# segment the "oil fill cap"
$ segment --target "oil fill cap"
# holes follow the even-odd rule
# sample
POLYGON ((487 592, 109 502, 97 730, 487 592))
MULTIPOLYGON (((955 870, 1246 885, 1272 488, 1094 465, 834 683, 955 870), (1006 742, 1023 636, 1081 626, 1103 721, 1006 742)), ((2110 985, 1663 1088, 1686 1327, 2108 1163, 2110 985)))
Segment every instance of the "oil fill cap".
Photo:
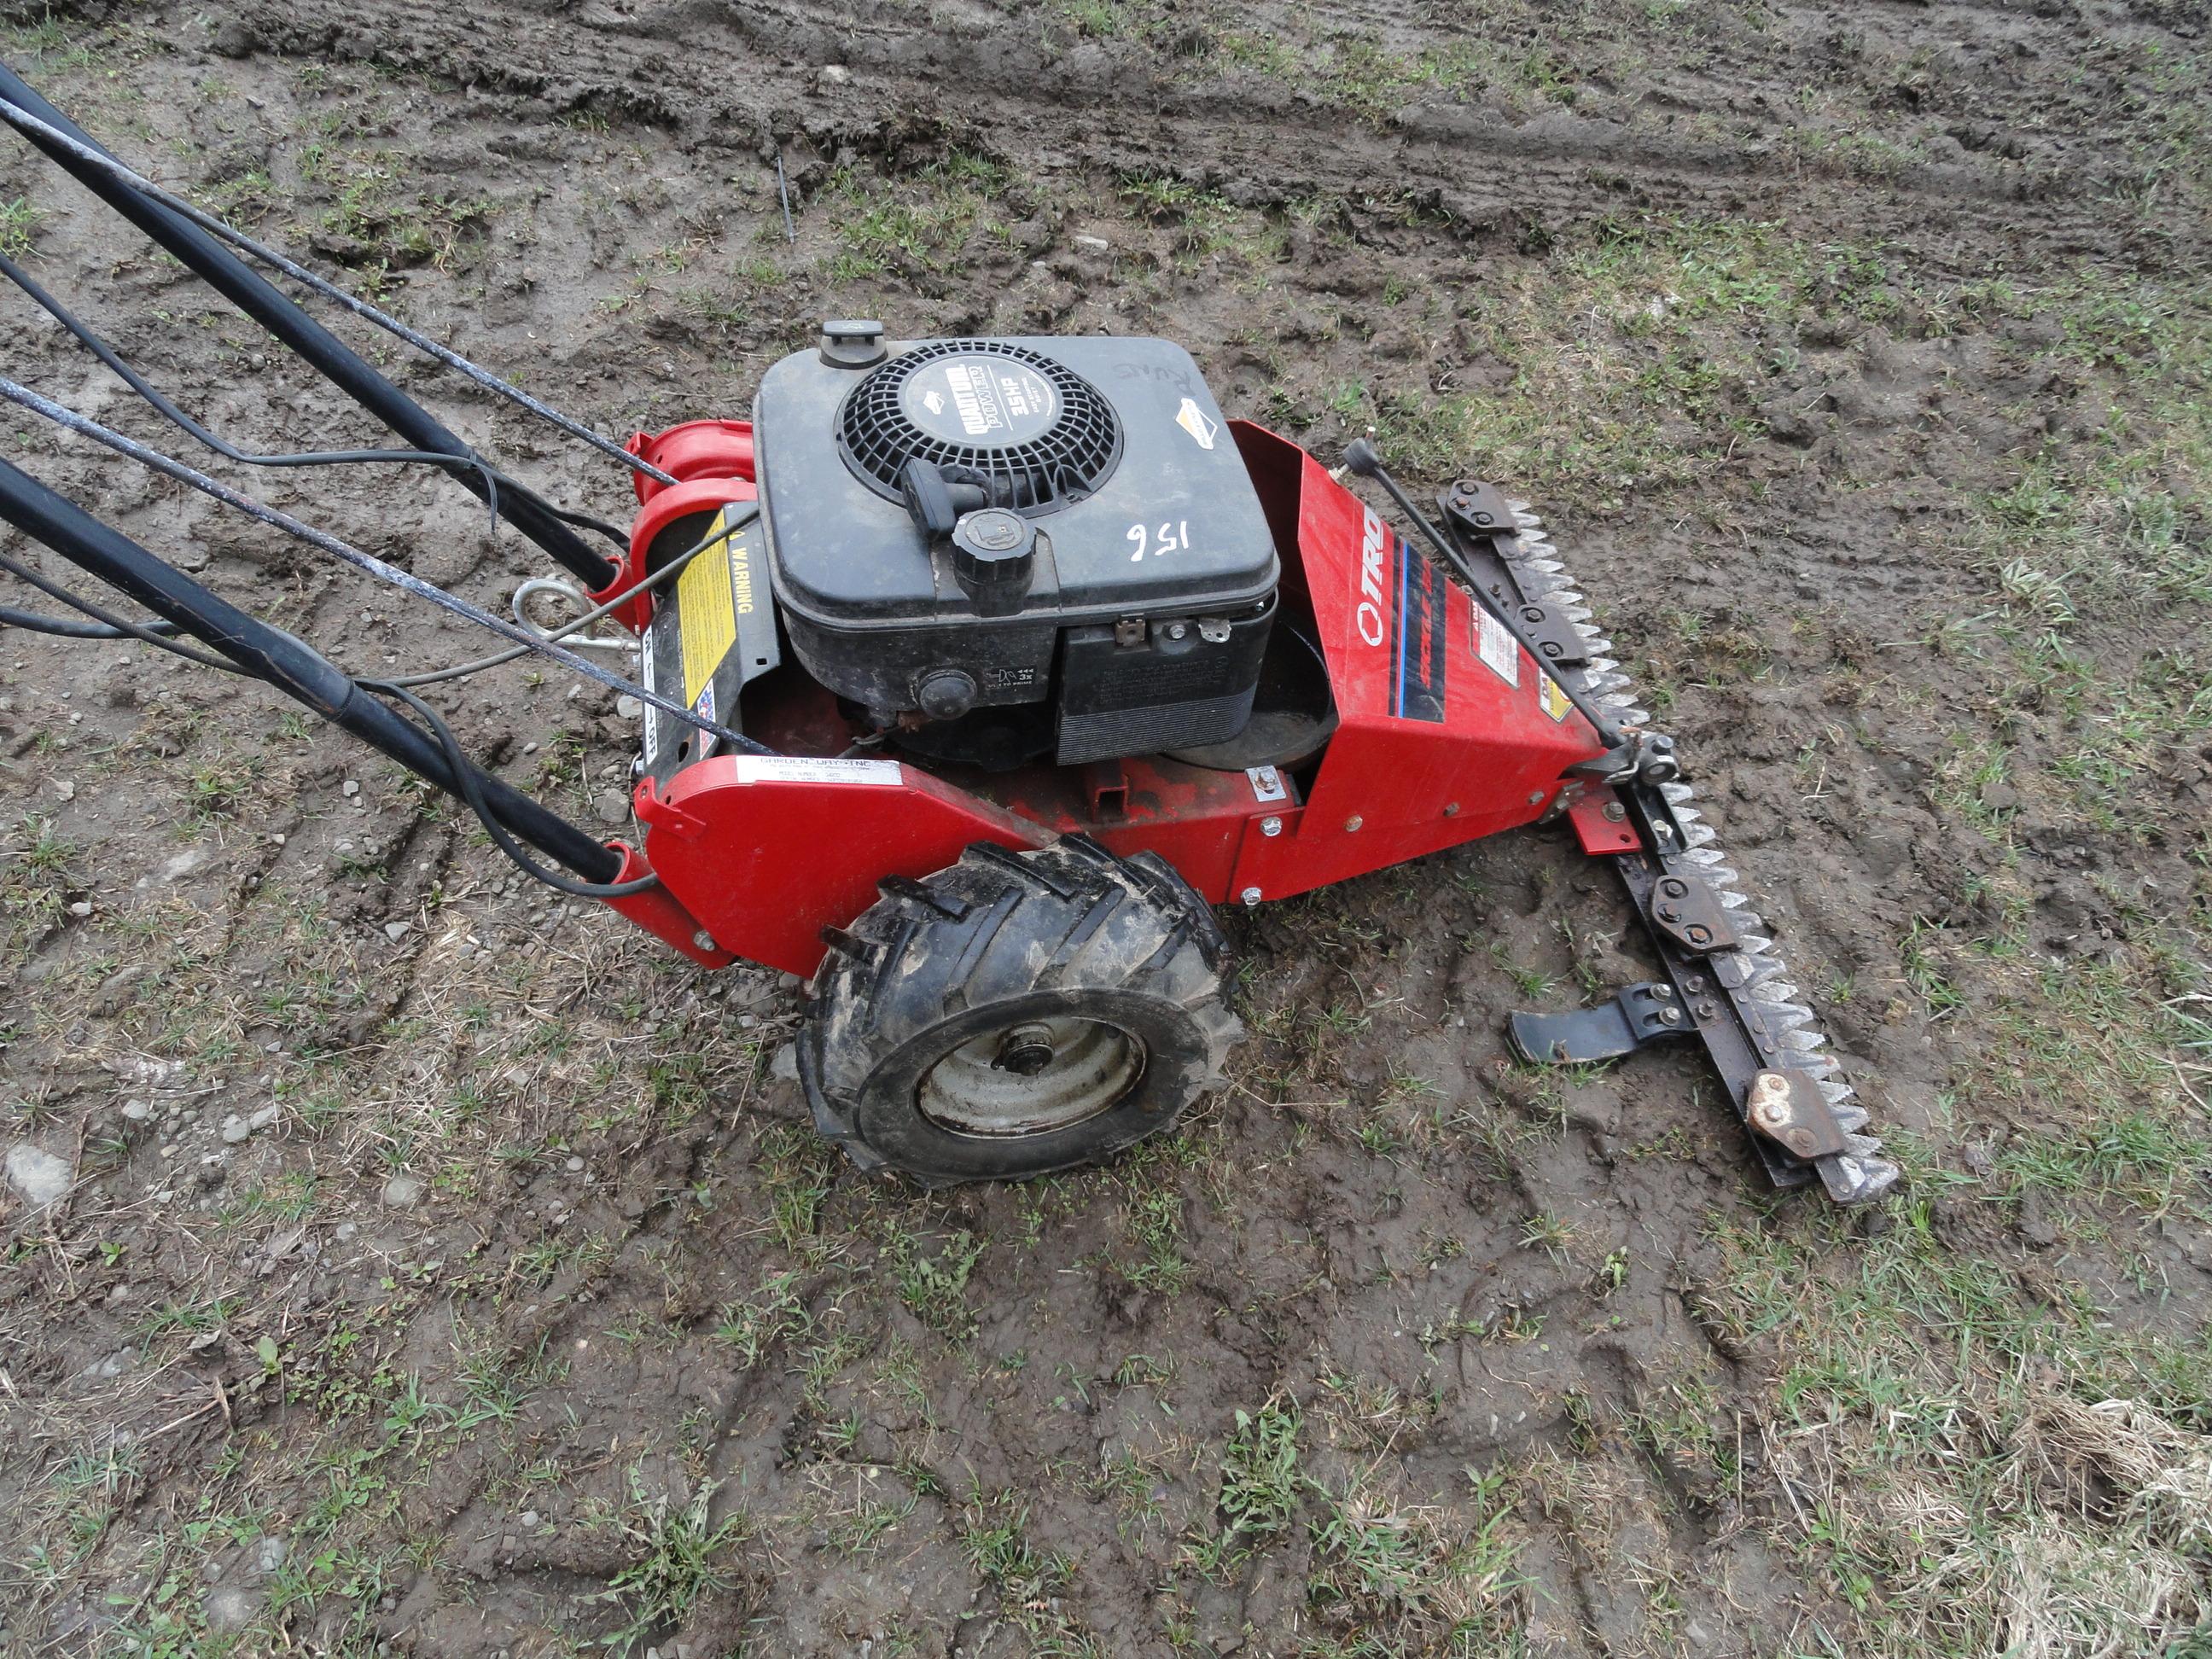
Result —
POLYGON ((821 361, 832 367, 854 369, 866 368, 884 360, 887 354, 883 323, 872 319, 830 319, 822 324, 820 350, 821 361))

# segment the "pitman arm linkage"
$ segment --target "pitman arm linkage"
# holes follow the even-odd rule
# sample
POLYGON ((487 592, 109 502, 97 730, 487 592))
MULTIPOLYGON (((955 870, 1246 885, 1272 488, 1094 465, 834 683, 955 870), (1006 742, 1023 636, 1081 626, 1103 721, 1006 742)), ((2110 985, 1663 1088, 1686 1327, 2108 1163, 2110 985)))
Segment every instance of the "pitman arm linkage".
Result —
POLYGON ((1662 1038, 1694 1036, 1702 1042, 1775 1186, 1795 1187, 1819 1179, 1832 1198, 1849 1204, 1873 1200, 1895 1182, 1899 1171, 1866 1129, 1869 1120, 1783 964, 1766 926, 1748 905, 1680 775, 1671 739, 1647 732, 1629 687, 1537 519, 1486 485, 1465 480, 1437 495, 1443 531, 1413 507, 1363 441, 1347 447, 1349 470, 1375 478, 1594 727, 1609 751, 1580 769, 1583 793, 1573 810, 1587 849, 1608 854, 1666 971, 1663 980, 1627 987, 1597 1007, 1555 1015, 1515 1013, 1510 1026, 1515 1047, 1532 1062, 1592 1063, 1616 1058, 1662 1038))

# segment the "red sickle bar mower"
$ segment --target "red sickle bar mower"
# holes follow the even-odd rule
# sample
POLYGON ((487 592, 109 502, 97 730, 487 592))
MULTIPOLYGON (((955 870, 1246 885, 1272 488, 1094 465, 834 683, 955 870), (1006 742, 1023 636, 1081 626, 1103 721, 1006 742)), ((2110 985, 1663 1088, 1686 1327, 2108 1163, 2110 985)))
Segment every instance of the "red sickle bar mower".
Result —
POLYGON ((1 69, 0 117, 387 424, 410 448, 276 457, 246 455, 192 422, 21 270, 3 271, 168 418, 232 459, 255 465, 402 464, 443 468, 562 564, 640 643, 634 682, 537 636, 4 379, 0 394, 410 590, 639 699, 645 710, 633 797, 637 842, 604 843, 473 766, 420 688, 504 658, 399 680, 357 680, 0 460, 0 516, 159 618, 130 622, 2 554, 0 565, 91 620, 0 608, 0 622, 63 635, 134 637, 266 680, 469 804, 501 848, 541 881, 602 901, 704 966, 748 959, 811 977, 799 1066, 817 1126, 860 1164, 935 1182, 1030 1176, 1097 1160, 1169 1125, 1212 1085, 1237 1037, 1214 906, 1263 904, 1534 821, 1565 817, 1587 853, 1612 860, 1664 970, 1591 1010, 1512 1018, 1513 1042, 1530 1061, 1605 1060, 1670 1036, 1702 1041, 1773 1181, 1861 1202, 1897 1178, 1785 969, 1538 519, 1485 483, 1460 480, 1422 512, 1360 441, 1344 459, 1394 502, 1396 528, 1294 443, 1222 414, 1188 355, 1168 341, 1093 337, 890 341, 874 322, 836 322, 764 375, 749 421, 695 421, 617 447, 147 182, 1 69), (234 248, 393 331, 630 466, 640 506, 627 534, 556 508, 484 461, 254 271, 234 248))

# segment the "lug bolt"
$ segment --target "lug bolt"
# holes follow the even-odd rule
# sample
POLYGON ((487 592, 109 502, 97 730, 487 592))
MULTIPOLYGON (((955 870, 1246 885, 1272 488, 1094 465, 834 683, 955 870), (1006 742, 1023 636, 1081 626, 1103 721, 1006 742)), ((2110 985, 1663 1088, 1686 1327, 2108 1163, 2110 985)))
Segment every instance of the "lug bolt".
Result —
POLYGON ((1241 902, 1248 908, 1256 907, 1261 901, 1261 891, 1258 886, 1246 886, 1239 894, 1241 902))
POLYGON ((1261 831, 1263 836, 1274 837, 1279 836, 1282 830, 1282 821, 1279 817, 1270 815, 1262 819, 1260 825, 1261 831))
POLYGON ((706 930, 702 928, 696 931, 692 937, 692 943, 695 948, 703 951, 710 951, 716 949, 716 944, 711 934, 706 930))

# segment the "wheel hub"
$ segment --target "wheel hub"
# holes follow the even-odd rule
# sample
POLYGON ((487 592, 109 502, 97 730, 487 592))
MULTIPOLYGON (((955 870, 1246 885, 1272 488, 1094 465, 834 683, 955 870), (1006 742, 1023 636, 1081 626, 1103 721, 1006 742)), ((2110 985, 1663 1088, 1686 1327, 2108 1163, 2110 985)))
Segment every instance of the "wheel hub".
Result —
POLYGON ((981 1137, 1006 1137, 1048 1133, 1083 1121, 1116 1105, 1143 1077, 1145 1048, 1132 1034, 1105 1022, 1068 1017, 1027 1022, 969 1039, 946 1054, 925 1073, 917 1092, 922 1115, 953 1133, 981 1137))

